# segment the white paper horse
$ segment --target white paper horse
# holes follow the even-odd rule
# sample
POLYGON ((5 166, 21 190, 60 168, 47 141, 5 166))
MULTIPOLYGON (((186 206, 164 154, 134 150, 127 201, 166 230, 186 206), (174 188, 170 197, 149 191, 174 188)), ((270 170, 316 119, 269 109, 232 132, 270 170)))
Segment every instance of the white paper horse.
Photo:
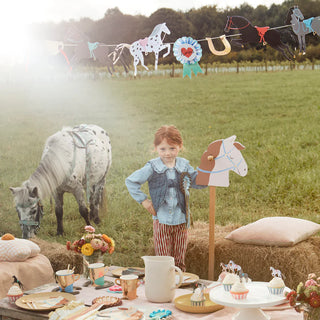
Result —
POLYGON ((143 53, 147 54, 151 52, 155 52, 155 70, 157 70, 159 52, 163 50, 163 49, 167 49, 167 52, 162 56, 165 57, 170 53, 170 43, 164 44, 163 43, 164 38, 165 34, 161 39, 161 33, 169 34, 171 33, 166 24, 167 23, 163 23, 155 26, 151 34, 147 37, 143 39, 138 40, 131 44, 131 45, 123 43, 118 45, 114 51, 119 53, 114 56, 114 64, 117 62, 121 55, 124 47, 128 48, 131 54, 134 58, 134 77, 137 73, 137 66, 140 60, 142 66, 147 70, 149 70, 147 66, 145 66, 143 53))
POLYGON ((234 135, 224 140, 217 140, 211 143, 201 157, 201 162, 199 167, 197 168, 198 174, 196 178, 196 184, 201 185, 229 187, 229 170, 236 172, 239 176, 244 176, 247 174, 248 168, 246 163, 240 151, 246 148, 240 143, 235 141, 236 136, 234 135))
POLYGON ((270 267, 270 269, 272 272, 272 276, 275 277, 283 278, 284 275, 281 273, 281 271, 272 267, 270 267))
POLYGON ((10 188, 13 194, 16 207, 19 217, 19 222, 21 226, 23 238, 29 238, 34 236, 40 225, 40 220, 42 216, 42 207, 40 201, 52 195, 55 201, 55 212, 57 220, 57 235, 63 235, 63 196, 65 192, 69 192, 74 195, 79 206, 79 211, 88 226, 92 219, 95 223, 99 223, 100 219, 98 214, 100 201, 101 201, 107 173, 110 167, 112 161, 110 140, 108 135, 105 130, 95 125, 81 125, 73 128, 64 128, 47 139, 40 163, 38 167, 28 180, 23 183, 21 187, 14 188, 10 188), (86 191, 87 200, 90 206, 90 218, 88 209, 84 191, 86 191))

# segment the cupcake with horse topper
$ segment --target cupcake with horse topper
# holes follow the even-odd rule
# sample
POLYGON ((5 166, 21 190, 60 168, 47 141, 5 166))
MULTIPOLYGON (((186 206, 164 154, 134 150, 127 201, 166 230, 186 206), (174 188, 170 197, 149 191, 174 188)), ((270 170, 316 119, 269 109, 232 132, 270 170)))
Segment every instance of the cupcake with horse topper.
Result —
POLYGON ((7 294, 7 298, 8 297, 10 302, 13 303, 17 300, 23 296, 23 290, 22 292, 23 287, 22 283, 15 277, 17 276, 13 276, 14 282, 13 280, 13 284, 10 288, 7 294))
POLYGON ((240 280, 233 284, 230 290, 230 293, 234 299, 239 300, 243 300, 247 298, 247 295, 249 291, 246 287, 245 285, 245 281, 243 277, 241 277, 240 280))
POLYGON ((276 269, 272 267, 270 267, 270 269, 272 272, 273 279, 268 283, 268 289, 270 293, 270 294, 277 295, 282 295, 285 287, 285 284, 283 280, 284 275, 280 272, 282 271, 276 269))
POLYGON ((240 265, 235 264, 231 259, 228 264, 219 263, 222 268, 222 272, 219 277, 218 281, 222 283, 225 291, 230 291, 232 285, 236 283, 236 282, 240 282, 240 276, 245 282, 249 282, 251 281, 246 273, 244 273, 240 265))
POLYGON ((204 292, 205 286, 204 284, 200 284, 196 283, 194 291, 190 298, 191 304, 191 305, 196 307, 199 306, 204 306, 206 298, 205 297, 204 292))

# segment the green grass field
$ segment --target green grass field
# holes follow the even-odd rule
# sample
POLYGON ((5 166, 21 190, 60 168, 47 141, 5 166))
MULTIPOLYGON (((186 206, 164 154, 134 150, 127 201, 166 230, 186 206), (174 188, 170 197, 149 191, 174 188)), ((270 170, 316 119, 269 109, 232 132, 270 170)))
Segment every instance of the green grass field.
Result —
MULTIPOLYGON (((153 135, 156 129, 163 124, 175 124, 183 134, 185 150, 180 155, 190 160, 194 168, 199 165, 201 155, 212 141, 234 135, 246 148, 242 153, 248 165, 248 174, 245 178, 230 172, 230 188, 216 188, 216 223, 222 225, 232 223, 245 224, 266 216, 284 215, 308 219, 320 223, 320 162, 319 158, 320 148, 320 106, 319 71, 288 71, 267 73, 221 74, 188 78, 157 78, 130 80, 83 81, 79 80, 11 82, 2 83, 0 87, 0 103, 1 107, 0 130, 0 235, 7 232, 22 236, 9 186, 18 186, 31 175, 38 165, 46 138, 65 126, 72 126, 82 123, 92 123, 104 127, 111 137, 113 161, 106 183, 107 211, 101 212, 102 224, 96 229, 114 238, 116 242, 116 250, 108 262, 120 265, 139 265, 152 236, 152 220, 150 215, 130 197, 124 183, 126 177, 156 155, 152 148, 153 135)), ((74 200, 71 196, 65 196, 64 237, 55 237, 56 227, 55 216, 48 200, 44 202, 45 213, 38 236, 44 239, 63 243, 67 240, 76 240, 81 234, 84 224, 74 200)), ((208 221, 209 211, 209 189, 191 191, 191 209, 194 220, 208 221)))

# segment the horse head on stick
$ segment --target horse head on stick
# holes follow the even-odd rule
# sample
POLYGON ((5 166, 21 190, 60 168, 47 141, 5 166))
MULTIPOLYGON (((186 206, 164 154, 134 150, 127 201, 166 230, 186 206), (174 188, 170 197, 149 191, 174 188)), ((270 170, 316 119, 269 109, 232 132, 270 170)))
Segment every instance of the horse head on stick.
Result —
POLYGON ((234 135, 226 139, 217 140, 211 143, 201 157, 201 162, 198 168, 198 174, 196 178, 196 184, 202 185, 229 187, 229 171, 235 171, 239 176, 244 176, 247 174, 248 168, 246 163, 240 151, 246 148, 240 143, 235 141, 236 136, 234 135))

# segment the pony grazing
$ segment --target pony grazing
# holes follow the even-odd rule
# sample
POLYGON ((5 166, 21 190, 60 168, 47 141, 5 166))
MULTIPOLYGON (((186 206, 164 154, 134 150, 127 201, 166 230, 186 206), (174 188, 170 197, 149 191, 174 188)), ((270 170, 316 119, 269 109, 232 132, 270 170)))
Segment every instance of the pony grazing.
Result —
POLYGON ((98 126, 94 125, 82 125, 72 128, 68 127, 64 128, 48 138, 46 142, 39 166, 27 181, 23 182, 22 187, 11 188, 19 218, 23 238, 29 238, 33 237, 39 227, 43 212, 41 201, 49 196, 53 196, 55 203, 55 211, 57 222, 57 235, 63 235, 63 196, 65 192, 72 193, 75 197, 78 204, 80 213, 88 226, 91 219, 97 224, 101 221, 98 214, 103 192, 107 173, 111 165, 112 160, 110 139, 105 130, 98 126), (87 207, 87 201, 90 207, 90 213, 87 207))
POLYGON ((261 27, 253 26, 250 21, 245 18, 241 16, 228 16, 227 22, 224 31, 228 32, 231 30, 238 30, 240 33, 240 39, 232 39, 231 43, 237 46, 244 47, 245 43, 258 45, 257 48, 262 48, 260 47, 267 44, 271 47, 281 52, 284 57, 288 60, 292 60, 294 58, 294 54, 291 51, 288 45, 282 42, 280 38, 280 34, 277 30, 273 30, 268 27, 261 27))
POLYGON ((229 170, 236 172, 239 176, 246 176, 248 169, 247 165, 240 151, 246 148, 240 143, 235 141, 236 136, 234 135, 226 139, 217 140, 209 144, 207 150, 202 154, 200 166, 197 168, 198 174, 196 178, 196 183, 199 185, 204 185, 225 187, 229 187, 229 170))

